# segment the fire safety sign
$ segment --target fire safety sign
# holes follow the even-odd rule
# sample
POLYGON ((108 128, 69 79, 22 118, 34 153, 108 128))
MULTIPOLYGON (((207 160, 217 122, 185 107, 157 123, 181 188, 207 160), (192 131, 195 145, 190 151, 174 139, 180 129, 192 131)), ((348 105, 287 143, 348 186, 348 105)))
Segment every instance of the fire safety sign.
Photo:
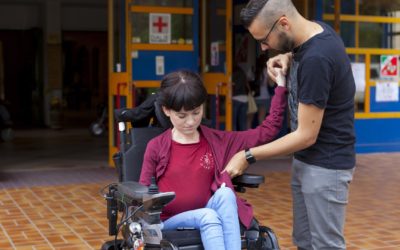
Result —
POLYGON ((149 43, 156 44, 169 44, 171 41, 171 14, 150 13, 149 18, 149 43))

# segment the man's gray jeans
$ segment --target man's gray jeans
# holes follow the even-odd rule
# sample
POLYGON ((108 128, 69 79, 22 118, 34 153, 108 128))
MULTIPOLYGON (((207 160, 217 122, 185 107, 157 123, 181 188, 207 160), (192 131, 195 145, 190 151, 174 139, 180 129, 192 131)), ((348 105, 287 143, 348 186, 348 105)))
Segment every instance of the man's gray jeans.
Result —
POLYGON ((343 235, 346 207, 348 201, 349 185, 352 180, 354 169, 344 170, 340 170, 328 169, 305 163, 293 158, 292 171, 292 182, 291 180, 293 203, 293 243, 301 249, 314 250, 327 250, 346 249, 345 240, 343 235))

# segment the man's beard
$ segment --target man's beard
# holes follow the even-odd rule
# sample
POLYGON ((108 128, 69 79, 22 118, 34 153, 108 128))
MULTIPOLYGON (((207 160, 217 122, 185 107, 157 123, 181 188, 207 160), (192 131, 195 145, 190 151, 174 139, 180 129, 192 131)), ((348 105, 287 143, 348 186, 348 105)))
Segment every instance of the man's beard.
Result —
POLYGON ((290 52, 294 49, 294 41, 283 32, 280 32, 278 36, 279 38, 279 43, 276 49, 277 50, 285 53, 290 52))

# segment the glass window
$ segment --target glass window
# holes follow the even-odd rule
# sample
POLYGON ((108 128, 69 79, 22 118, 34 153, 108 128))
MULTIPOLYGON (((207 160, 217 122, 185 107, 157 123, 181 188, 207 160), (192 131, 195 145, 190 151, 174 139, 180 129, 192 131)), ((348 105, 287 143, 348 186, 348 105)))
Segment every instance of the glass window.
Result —
MULTIPOLYGON (((193 16, 191 15, 175 14, 171 14, 171 44, 193 44, 193 39, 192 22, 193 16)), ((149 43, 149 13, 131 13, 132 31, 132 43, 149 43)))
POLYGON ((193 0, 135 0, 133 1, 134 5, 152 6, 163 7, 193 7, 193 0))
POLYGON ((132 29, 131 33, 132 35, 132 43, 149 43, 149 14, 147 13, 131 13, 131 17, 132 29))
POLYGON ((366 65, 365 64, 365 59, 364 55, 349 55, 352 64, 352 68, 354 79, 356 84, 355 103, 355 112, 364 112, 365 102, 364 98, 365 96, 365 85, 366 87, 365 69, 366 65))
POLYGON ((385 38, 384 38, 387 34, 385 31, 385 27, 387 27, 387 24, 377 23, 368 23, 362 22, 360 23, 359 24, 359 47, 362 48, 387 48, 387 43, 385 38))
MULTIPOLYGON (((341 22, 340 25, 340 34, 343 41, 345 45, 345 47, 356 47, 355 42, 355 23, 353 22, 341 22)), ((334 22, 329 20, 325 20, 324 22, 328 24, 333 28, 334 28, 334 22)))
MULTIPOLYGON (((343 41, 346 47, 373 48, 379 48, 400 49, 400 24, 384 23, 377 23, 359 22, 358 27, 359 34, 358 41, 358 46, 355 41, 356 27, 355 22, 343 22, 342 20, 340 28, 340 34, 343 41)), ((324 21, 327 23, 333 28, 333 21, 324 21)))
POLYGON ((113 24, 113 59, 112 57, 113 63, 113 68, 114 72, 124 72, 126 69, 125 56, 125 52, 121 46, 121 40, 125 38, 123 38, 124 33, 120 31, 120 25, 121 15, 123 15, 123 9, 120 5, 120 1, 116 0, 114 0, 113 9, 113 19, 114 17, 113 24))
POLYGON ((379 79, 380 77, 380 55, 371 55, 370 73, 370 80, 375 81, 379 79))
MULTIPOLYGON (((341 14, 351 14, 351 15, 355 14, 355 0, 348 0, 344 1, 341 1, 341 7, 340 5, 341 10, 341 14)), ((324 7, 324 13, 329 14, 334 14, 334 9, 335 3, 334 5, 335 0, 324 0, 323 9, 324 7)))
POLYGON ((367 82, 372 82, 376 81, 380 79, 380 55, 371 55, 370 58, 370 69, 369 67, 370 78, 366 80, 365 66, 366 68, 365 55, 349 55, 352 63, 353 73, 356 84, 355 103, 355 108, 356 112, 364 112, 365 102, 365 88, 367 82))
MULTIPOLYGON (((356 47, 355 44, 355 23, 353 22, 341 22, 340 25, 340 34, 343 41, 345 45, 345 47, 356 47)), ((332 24, 333 26, 333 23, 332 24)))
MULTIPOLYGON (((400 10, 400 0, 385 1, 379 0, 381 1, 375 0, 359 0, 358 3, 359 15, 380 16, 391 16, 391 12, 400 10)), ((348 0, 344 1, 341 1, 341 14, 347 14, 352 15, 356 14, 356 5, 355 0, 348 0)), ((324 0, 323 5, 324 13, 329 14, 334 14, 334 5, 335 0, 324 0)))
POLYGON ((176 43, 181 44, 191 44, 193 43, 192 39, 193 39, 192 19, 192 15, 185 15, 173 14, 171 17, 171 42, 172 44, 176 43))
MULTIPOLYGON (((344 41, 345 47, 373 48, 393 48, 400 49, 400 39, 399 34, 400 28, 400 24, 369 23, 365 22, 359 22, 358 31, 359 29, 358 46, 356 45, 355 36, 356 29, 355 22, 341 22, 340 30, 340 34, 343 41, 344 41)), ((329 24, 333 27, 333 21, 325 21, 329 24)))
POLYGON ((226 10, 225 1, 216 0, 206 1, 206 14, 207 18, 205 39, 206 41, 204 49, 207 52, 203 54, 206 56, 203 59, 205 62, 204 72, 225 72, 226 52, 226 18, 225 14, 226 10))
MULTIPOLYGON (((389 45, 391 48, 400 49, 400 24, 396 23, 397 24, 390 24, 389 27, 389 35, 388 39, 389 45)), ((398 15, 400 18, 400 11, 398 15)))
POLYGON ((400 10, 400 0, 383 1, 381 0, 380 1, 374 0, 362 0, 364 1, 359 1, 359 14, 361 15, 365 15, 386 16, 391 16, 392 11, 396 11, 400 10))

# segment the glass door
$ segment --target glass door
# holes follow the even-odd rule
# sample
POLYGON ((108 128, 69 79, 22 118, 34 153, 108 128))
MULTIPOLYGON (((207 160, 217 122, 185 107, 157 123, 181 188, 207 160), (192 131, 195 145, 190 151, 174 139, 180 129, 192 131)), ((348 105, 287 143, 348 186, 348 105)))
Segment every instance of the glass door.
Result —
POLYGON ((216 128, 223 128, 227 130, 232 130, 232 112, 231 89, 232 61, 232 0, 206 0, 201 2, 201 73, 205 83, 207 90, 209 94, 215 95, 210 104, 210 115, 216 128))
POLYGON ((127 54, 126 40, 128 36, 126 22, 127 11, 128 2, 124 0, 108 0, 108 80, 108 109, 109 151, 109 164, 113 166, 112 155, 118 151, 119 140, 117 126, 114 117, 114 109, 126 107, 131 105, 132 101, 131 95, 129 94, 131 73, 130 70, 130 61, 125 59, 127 54))

